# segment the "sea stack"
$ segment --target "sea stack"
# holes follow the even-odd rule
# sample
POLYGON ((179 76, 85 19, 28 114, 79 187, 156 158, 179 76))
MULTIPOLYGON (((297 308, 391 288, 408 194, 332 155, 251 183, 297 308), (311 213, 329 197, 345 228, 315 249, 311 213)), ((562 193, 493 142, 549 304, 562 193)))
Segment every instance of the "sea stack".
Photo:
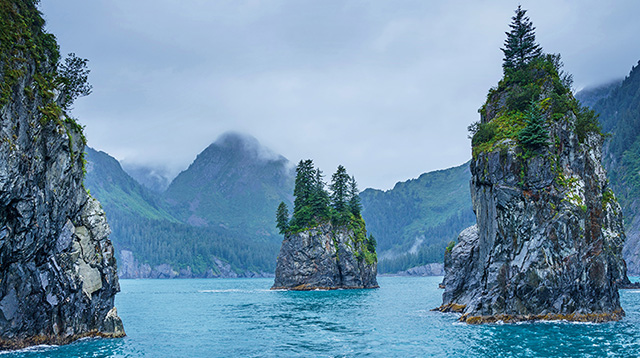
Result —
POLYGON ((324 188, 321 170, 315 169, 311 160, 299 162, 297 169, 293 218, 289 220, 287 207, 284 203, 280 204, 277 214, 278 227, 285 236, 277 261, 274 284, 272 289, 305 290, 324 289, 348 289, 377 288, 377 260, 375 239, 371 236, 367 237, 365 223, 360 214, 360 204, 355 179, 347 175, 344 167, 340 166, 333 176, 330 186, 331 196, 324 188))
POLYGON ((44 22, 33 1, 3 1, 0 7, 0 76, 1 80, 0 113, 0 349, 15 349, 37 344, 63 344, 87 336, 116 337, 124 336, 123 326, 114 306, 114 296, 119 290, 112 244, 108 239, 110 231, 100 204, 83 189, 83 156, 85 141, 81 127, 64 112, 77 96, 87 92, 84 61, 72 56, 69 63, 60 60, 55 37, 43 31, 44 22))
POLYGON ((529 27, 531 36, 533 28, 522 10, 518 8, 505 48, 504 77, 496 87, 490 90, 486 102, 480 110, 481 121, 470 127, 472 132, 471 195, 478 224, 460 233, 457 245, 445 255, 445 273, 442 311, 462 312, 461 321, 469 323, 506 322, 529 320, 560 320, 601 322, 621 319, 625 315, 619 300, 618 284, 626 280, 626 268, 621 252, 625 239, 621 210, 601 164, 601 154, 604 137, 600 131, 596 115, 578 103, 571 93, 571 77, 562 73, 559 55, 544 55, 529 36, 529 45, 512 39, 519 26, 529 27), (526 47, 522 52, 508 52, 512 43, 526 47))

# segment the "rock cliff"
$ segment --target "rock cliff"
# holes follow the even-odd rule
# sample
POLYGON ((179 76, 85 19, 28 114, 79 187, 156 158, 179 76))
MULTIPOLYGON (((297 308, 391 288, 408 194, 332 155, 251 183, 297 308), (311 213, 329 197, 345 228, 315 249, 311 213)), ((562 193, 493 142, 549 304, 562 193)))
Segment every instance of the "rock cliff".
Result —
MULTIPOLYGON (((372 254, 366 246, 368 242, 359 238, 355 230, 348 225, 336 226, 328 222, 300 232, 285 235, 277 261, 275 282, 272 289, 289 289, 293 290, 377 288, 377 262, 374 249, 372 254)), ((359 221, 363 226, 365 221, 359 221)))
POLYGON ((547 55, 533 62, 518 72, 508 73, 498 86, 490 91, 487 102, 481 110, 482 121, 477 125, 473 140, 471 194, 478 225, 464 230, 459 236, 457 245, 446 255, 443 303, 439 310, 462 312, 461 320, 470 323, 543 319, 560 319, 598 322, 619 319, 625 315, 619 303, 618 285, 626 280, 626 268, 621 252, 625 239, 620 206, 610 188, 601 160, 603 137, 598 128, 593 113, 580 106, 571 94, 566 76, 561 76, 558 57, 547 55), (531 133, 536 133, 537 145, 533 145, 531 133))
POLYGON ((119 290, 113 247, 108 239, 110 231, 99 203, 82 188, 84 139, 81 127, 64 113, 64 99, 59 89, 61 83, 57 71, 58 52, 55 38, 42 30, 44 23, 33 1, 0 1, 0 76, 2 80, 0 104, 0 349, 13 349, 36 344, 63 344, 86 336, 124 337, 122 323, 114 306, 114 296, 119 290))

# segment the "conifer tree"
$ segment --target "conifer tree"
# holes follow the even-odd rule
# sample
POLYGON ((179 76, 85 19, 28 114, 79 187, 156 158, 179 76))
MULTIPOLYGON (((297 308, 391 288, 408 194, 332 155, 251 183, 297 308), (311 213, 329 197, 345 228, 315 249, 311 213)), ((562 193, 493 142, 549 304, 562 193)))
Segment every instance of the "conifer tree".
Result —
POLYGON ((315 171, 312 159, 308 159, 309 160, 301 160, 296 168, 296 175, 294 191, 294 206, 291 224, 292 227, 299 228, 306 226, 311 222, 313 215, 311 209, 311 199, 314 188, 315 171))
POLYGON ((527 11, 518 6, 512 19, 511 28, 510 32, 506 32, 507 38, 505 41, 504 48, 500 49, 504 52, 503 67, 505 71, 509 69, 517 69, 528 63, 533 59, 541 56, 542 50, 535 40, 535 28, 529 18, 525 15, 527 11))
POLYGON ((357 187, 357 183, 354 176, 351 176, 349 183, 349 200, 348 205, 351 212, 356 218, 360 217, 362 208, 361 201, 359 196, 359 192, 357 187))
POLYGON ((280 234, 285 234, 288 232, 289 228, 289 216, 288 209, 287 205, 283 202, 281 202, 278 207, 277 209, 276 216, 276 226, 279 230, 280 234))
POLYGON ((311 207, 312 215, 316 217, 321 219, 328 218, 329 214, 329 208, 330 202, 329 195, 325 189, 325 184, 323 180, 323 176, 322 172, 318 167, 315 172, 313 183, 313 189, 311 197, 311 207))
POLYGON ((349 188, 348 187, 350 178, 345 169, 342 165, 339 165, 336 172, 332 176, 332 181, 330 185, 330 188, 332 192, 331 198, 333 208, 339 213, 344 213, 347 209, 347 196, 349 188))
POLYGON ((524 148, 531 150, 536 150, 546 145, 548 140, 548 133, 544 125, 545 125, 544 119, 537 105, 533 101, 525 114, 526 121, 526 125, 518 134, 518 140, 524 148))

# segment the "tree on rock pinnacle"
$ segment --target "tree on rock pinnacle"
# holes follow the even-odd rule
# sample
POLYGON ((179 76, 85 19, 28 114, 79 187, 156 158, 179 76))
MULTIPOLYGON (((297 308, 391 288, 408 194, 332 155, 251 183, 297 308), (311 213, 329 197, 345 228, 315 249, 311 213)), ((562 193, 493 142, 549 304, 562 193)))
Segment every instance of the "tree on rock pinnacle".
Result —
POLYGON ((511 32, 506 32, 507 38, 504 45, 505 47, 501 49, 504 53, 503 68, 505 71, 509 69, 517 69, 528 63, 533 59, 541 56, 542 50, 535 40, 535 28, 529 18, 525 15, 527 11, 518 6, 512 19, 511 28, 511 32))

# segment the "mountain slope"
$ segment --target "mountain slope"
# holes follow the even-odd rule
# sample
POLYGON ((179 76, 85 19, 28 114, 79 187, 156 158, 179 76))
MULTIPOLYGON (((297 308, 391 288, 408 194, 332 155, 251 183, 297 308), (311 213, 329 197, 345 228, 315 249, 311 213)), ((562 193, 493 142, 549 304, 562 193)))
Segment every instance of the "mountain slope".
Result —
POLYGON ((92 195, 98 198, 107 212, 119 215, 130 215, 148 219, 176 222, 178 221, 161 206, 162 200, 159 196, 143 187, 123 170, 120 164, 116 159, 101 151, 97 151, 87 146, 86 151, 87 167, 86 165, 87 174, 84 181, 85 186, 89 189, 92 195))
POLYGON ((280 237, 276 232, 274 215, 278 205, 282 200, 289 204, 293 201, 291 195, 293 187, 293 171, 287 159, 273 153, 261 146, 255 138, 235 133, 226 133, 197 156, 194 162, 174 179, 165 193, 165 197, 175 212, 186 222, 194 226, 222 227, 246 233, 254 238, 267 238, 280 242, 280 237))
POLYGON ((274 272, 278 243, 257 241, 245 234, 220 227, 194 227, 177 219, 177 214, 173 212, 162 196, 145 189, 125 172, 116 159, 105 153, 87 148, 87 173, 84 183, 86 188, 103 203, 112 231, 111 237, 118 257, 120 274, 126 278, 152 277, 156 278, 175 277, 228 277, 264 275, 274 272))
POLYGON ((640 274, 640 199, 640 146, 640 61, 621 84, 606 97, 595 103, 592 108, 600 115, 600 122, 604 131, 611 135, 604 148, 603 161, 608 172, 611 184, 623 208, 627 238, 623 252, 630 274, 640 274))
POLYGON ((383 273, 395 272, 433 262, 442 262, 445 248, 450 241, 455 239, 461 230, 475 223, 475 217, 472 212, 469 188, 470 173, 469 163, 456 167, 422 174, 419 178, 397 183, 392 190, 386 191, 367 189, 360 194, 363 206, 362 214, 368 226, 368 230, 377 240, 380 260, 379 271, 383 273))

